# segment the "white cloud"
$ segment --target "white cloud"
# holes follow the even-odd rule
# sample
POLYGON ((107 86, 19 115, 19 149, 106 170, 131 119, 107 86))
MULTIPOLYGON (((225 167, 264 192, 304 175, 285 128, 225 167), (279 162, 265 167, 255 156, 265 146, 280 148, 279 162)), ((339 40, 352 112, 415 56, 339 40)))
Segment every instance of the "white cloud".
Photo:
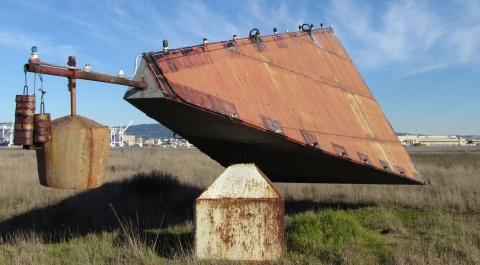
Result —
POLYGON ((459 1, 452 13, 453 16, 449 18, 451 22, 449 29, 449 36, 445 39, 449 49, 463 62, 468 62, 472 60, 477 60, 480 55, 480 2, 476 1, 459 1))
POLYGON ((39 52, 41 56, 53 58, 56 60, 60 59, 65 60, 69 55, 77 53, 80 49, 78 46, 62 44, 55 44, 47 37, 43 36, 30 32, 24 32, 20 30, 10 29, 12 30, 4 30, 0 29, 0 45, 5 46, 11 49, 25 52, 25 54, 28 54, 32 46, 36 46, 40 48, 39 52))
MULTIPOLYGON (((249 29, 256 27, 260 29, 262 35, 268 35, 273 34, 273 28, 276 27, 280 33, 288 29, 290 32, 297 31, 299 26, 305 23, 310 24, 314 24, 314 27, 319 27, 321 22, 326 22, 330 19, 325 19, 325 15, 330 8, 324 3, 327 1, 276 1, 254 0, 249 0, 244 4, 238 4, 242 7, 240 21, 241 24, 249 25, 249 29)), ((345 19, 352 19, 348 15, 345 19)))
MULTIPOLYGON (((299 30, 295 27, 304 23, 307 16, 307 11, 310 6, 307 6, 308 2, 302 1, 262 1, 248 0, 244 6, 243 4, 244 9, 242 12, 243 19, 253 26, 252 22, 256 24, 256 27, 264 26, 265 27, 271 27, 271 29, 277 25, 287 26, 284 28, 278 28, 279 31, 283 31, 290 27, 290 31, 299 30)), ((271 34, 274 32, 271 31, 266 34, 271 34)))
POLYGON ((6 30, 0 30, 0 45, 7 46, 11 48, 23 49, 28 48, 28 44, 26 43, 32 43, 32 39, 31 36, 23 34, 19 32, 12 31, 6 30))
POLYGON ((341 1, 333 1, 334 8, 331 13, 340 27, 343 35, 347 35, 347 39, 360 44, 360 49, 359 54, 367 66, 372 67, 380 67, 386 63, 395 62, 406 62, 415 57, 417 52, 427 49, 436 40, 442 35, 442 29, 438 27, 439 19, 437 15, 433 13, 424 5, 410 1, 394 2, 389 3, 384 10, 379 7, 372 9, 371 7, 359 5, 359 2, 341 1), (377 54, 377 56, 372 56, 372 54, 377 54))
POLYGON ((383 26, 379 33, 378 40, 382 49, 392 60, 401 62, 410 60, 418 53, 426 50, 446 32, 442 27, 440 17, 436 14, 430 11, 428 7, 419 2, 405 1, 401 2, 395 2, 389 6, 387 11, 381 18, 383 26))
POLYGON ((234 24, 236 24, 226 11, 224 11, 220 8, 213 5, 207 6, 203 1, 180 1, 176 10, 177 17, 181 17, 181 22, 178 26, 178 30, 184 34, 187 34, 195 38, 195 43, 201 43, 203 38, 205 37, 212 41, 220 41, 231 38, 233 34, 239 34, 239 28, 234 24))
POLYGON ((402 76, 440 69, 459 64, 466 64, 477 63, 480 56, 480 18, 478 14, 480 10, 480 4, 474 1, 457 3, 447 2, 422 1, 406 0, 383 3, 367 4, 355 1, 342 0, 331 2, 331 9, 329 14, 336 25, 338 34, 352 55, 360 66, 372 70, 392 66, 398 69, 398 74, 402 76))
POLYGON ((65 54, 77 54, 80 48, 74 45, 55 44, 60 41, 64 42, 68 40, 81 46, 94 45, 101 42, 103 48, 110 45, 122 45, 123 52, 134 53, 143 51, 161 49, 162 39, 168 39, 172 48, 199 44, 205 36, 211 41, 219 41, 231 38, 234 33, 241 37, 246 37, 250 29, 258 27, 263 35, 271 34, 274 26, 281 32, 287 29, 292 31, 297 30, 297 26, 311 20, 323 20, 327 25, 332 23, 337 34, 357 65, 365 69, 376 70, 389 67, 396 70, 399 77, 466 64, 479 64, 480 58, 480 2, 475 0, 432 1, 400 0, 388 2, 374 1, 332 0, 326 4, 322 2, 298 1, 233 0, 227 3, 195 0, 167 1, 93 1, 87 0, 58 6, 54 9, 47 7, 42 9, 42 14, 59 18, 59 23, 71 24, 79 38, 62 40, 59 31, 52 31, 50 36, 47 30, 41 35, 30 32, 16 32, 13 28, 0 29, 0 45, 6 45, 20 49, 29 49, 32 44, 44 47, 54 53, 61 53, 62 61, 65 54), (66 9, 73 10, 73 14, 62 12, 66 9), (101 15, 91 10, 102 10, 101 15))

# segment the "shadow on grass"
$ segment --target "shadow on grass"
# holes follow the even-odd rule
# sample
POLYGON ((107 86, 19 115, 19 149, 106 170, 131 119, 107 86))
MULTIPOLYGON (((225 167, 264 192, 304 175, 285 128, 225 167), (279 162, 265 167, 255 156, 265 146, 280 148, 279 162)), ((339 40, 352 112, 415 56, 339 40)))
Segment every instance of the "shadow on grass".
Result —
MULTIPOLYGON (((121 182, 107 183, 98 188, 86 191, 50 206, 33 210, 11 218, 0 223, 0 239, 6 243, 14 239, 16 235, 33 233, 43 238, 45 242, 53 243, 66 241, 92 233, 97 233, 107 231, 122 230, 122 225, 129 224, 141 233, 154 229, 158 229, 184 223, 188 220, 193 220, 194 209, 193 207, 195 200, 203 191, 198 188, 181 184, 176 177, 168 173, 155 170, 147 173, 139 173, 121 182)), ((155 235, 151 234, 165 242, 171 242, 166 239, 174 236, 165 234, 155 235)), ((172 247, 164 245, 164 250, 172 247)), ((187 238, 193 236, 187 234, 187 238)))
POLYGON ((158 233, 147 233, 147 238, 150 238, 150 242, 155 242, 156 239, 155 250, 159 255, 168 259, 181 259, 182 257, 189 256, 193 253, 194 241, 194 234, 192 230, 191 232, 178 234, 176 233, 164 232, 158 233))
MULTIPOLYGON (((177 177, 164 172, 154 170, 136 174, 132 177, 119 182, 107 183, 98 188, 86 191, 66 199, 54 205, 29 211, 11 218, 0 223, 0 242, 14 242, 16 235, 33 233, 42 238, 44 242, 54 243, 63 242, 92 233, 98 233, 124 230, 126 225, 128 232, 121 232, 117 240, 123 241, 128 239, 129 233, 133 231, 139 234, 148 245, 155 246, 156 253, 167 258, 174 258, 180 254, 191 252, 194 242, 193 231, 189 230, 181 233, 174 233, 157 230, 188 222, 194 222, 194 208, 195 200, 203 191, 198 188, 180 183, 177 177)), ((369 204, 323 203, 308 201, 295 201, 287 199, 285 205, 285 213, 292 214, 311 210, 334 209, 355 209, 374 206, 369 204)))

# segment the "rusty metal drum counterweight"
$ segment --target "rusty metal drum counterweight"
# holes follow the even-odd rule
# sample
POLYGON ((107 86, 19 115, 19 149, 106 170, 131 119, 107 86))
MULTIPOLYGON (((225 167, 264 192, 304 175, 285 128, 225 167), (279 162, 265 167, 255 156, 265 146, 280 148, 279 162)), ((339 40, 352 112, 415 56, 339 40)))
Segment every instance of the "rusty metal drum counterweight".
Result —
MULTIPOLYGON (((110 148, 110 140, 108 127, 76 114, 76 81, 75 77, 76 67, 75 57, 69 56, 68 71, 73 72, 68 83, 71 102, 71 115, 62 117, 51 121, 51 113, 45 113, 43 78, 44 71, 32 71, 39 74, 42 85, 39 90, 41 91, 40 113, 35 115, 35 96, 28 96, 27 73, 32 70, 28 66, 24 66, 25 76, 24 94, 16 97, 17 104, 15 130, 15 145, 22 145, 27 149, 36 149, 37 165, 40 184, 47 187, 66 189, 83 189, 99 187, 103 182, 110 148)), ((32 56, 28 62, 33 65, 41 64, 35 45, 32 49, 32 56)))
POLYGON ((34 129, 33 134, 34 142, 36 145, 50 141, 51 141, 52 137, 51 136, 51 117, 50 113, 44 113, 42 114, 35 114, 34 117, 34 129))
POLYGON ((75 116, 66 116, 52 121, 51 141, 42 144, 42 148, 37 150, 37 162, 40 184, 48 187, 64 189, 83 189, 99 187, 102 184, 105 173, 110 149, 109 132, 108 127, 76 114, 75 116))
POLYGON ((41 98, 40 109, 40 113, 34 115, 34 144, 38 146, 42 143, 47 143, 45 142, 51 141, 51 118, 50 113, 45 113, 45 109, 44 96, 46 93, 43 88, 43 78, 41 78, 42 82, 42 88, 38 90, 40 90, 42 94, 41 98))
POLYGON ((34 118, 35 110, 36 105, 35 104, 36 100, 34 95, 17 95, 16 98, 15 123, 15 130, 14 145, 20 145, 29 146, 33 145, 34 118))

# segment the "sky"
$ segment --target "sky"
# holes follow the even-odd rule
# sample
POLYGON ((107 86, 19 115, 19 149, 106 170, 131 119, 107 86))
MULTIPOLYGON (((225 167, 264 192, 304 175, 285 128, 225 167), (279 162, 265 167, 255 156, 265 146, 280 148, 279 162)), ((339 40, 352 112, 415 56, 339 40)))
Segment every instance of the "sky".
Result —
MULTIPOLYGON (((270 0, 187 0, 167 1, 145 0, 129 1, 125 0, 42 1, 2 0, 0 13, 0 123, 14 120, 15 95, 22 94, 25 83, 24 65, 29 59, 32 46, 37 46, 40 59, 45 62, 65 65, 70 55, 75 56, 79 67, 90 64, 94 71, 115 74, 121 69, 129 76, 133 73, 135 58, 139 53, 162 50, 162 39, 168 39, 170 48, 199 45, 205 37, 211 42, 229 40, 235 34, 239 37, 247 37, 251 28, 258 28, 262 35, 271 35, 274 27, 281 31, 295 31, 302 23, 331 25, 396 132, 442 135, 480 135, 480 15, 480 1, 474 0, 419 1, 415 0, 370 1, 338 0, 327 1, 317 0, 274 1, 270 0)), ((132 119, 134 124, 157 123, 122 99, 127 87, 77 79, 77 113, 107 126, 127 125, 132 119)), ((54 119, 70 114, 70 100, 66 78, 43 75, 43 86, 33 73, 27 73, 27 84, 31 93, 41 87, 45 90, 45 109, 54 119)))

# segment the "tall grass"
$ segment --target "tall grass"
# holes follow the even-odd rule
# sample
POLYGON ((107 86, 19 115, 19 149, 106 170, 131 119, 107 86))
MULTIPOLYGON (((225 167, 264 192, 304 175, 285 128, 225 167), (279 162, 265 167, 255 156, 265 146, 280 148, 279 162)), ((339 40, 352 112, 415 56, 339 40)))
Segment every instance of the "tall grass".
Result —
POLYGON ((347 207, 372 206, 380 206, 398 208, 407 208, 425 211, 432 210, 441 210, 466 213, 480 213, 480 154, 471 154, 467 153, 453 154, 411 154, 412 158, 416 162, 417 167, 429 184, 425 186, 368 185, 305 184, 278 184, 292 204, 312 208, 326 206, 343 208, 347 207))
MULTIPOLYGON (((193 254, 193 205, 196 197, 225 170, 206 156, 195 150, 172 150, 146 148, 142 149, 112 149, 104 185, 96 189, 83 191, 49 189, 38 184, 34 152, 0 150, 0 264, 27 264, 38 263, 61 264, 148 264, 178 263, 197 264, 193 254)), ((411 156, 430 185, 421 186, 303 184, 275 184, 286 195, 286 256, 278 263, 371 264, 371 261, 388 264, 471 264, 480 263, 480 180, 480 153, 456 153, 424 154, 416 153, 411 156)))

